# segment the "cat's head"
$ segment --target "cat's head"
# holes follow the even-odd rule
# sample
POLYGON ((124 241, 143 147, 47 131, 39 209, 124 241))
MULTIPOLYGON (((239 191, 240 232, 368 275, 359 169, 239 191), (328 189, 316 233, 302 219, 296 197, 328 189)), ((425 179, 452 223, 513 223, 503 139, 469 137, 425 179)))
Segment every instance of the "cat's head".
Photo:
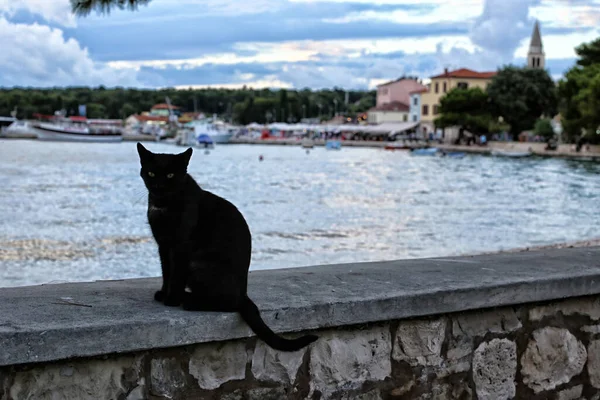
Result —
POLYGON ((161 196, 170 194, 178 190, 185 182, 187 173, 187 169, 192 152, 192 148, 188 148, 185 152, 178 154, 165 154, 153 153, 146 149, 141 143, 137 143, 137 149, 139 154, 141 166, 140 174, 147 188, 152 195, 161 196))

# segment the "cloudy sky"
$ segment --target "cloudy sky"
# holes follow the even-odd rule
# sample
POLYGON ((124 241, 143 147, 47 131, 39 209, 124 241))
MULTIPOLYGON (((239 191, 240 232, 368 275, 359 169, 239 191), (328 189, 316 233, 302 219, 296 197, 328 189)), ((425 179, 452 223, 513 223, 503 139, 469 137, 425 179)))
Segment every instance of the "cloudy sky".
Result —
POLYGON ((492 70, 506 63, 523 64, 535 19, 540 20, 548 70, 557 78, 574 63, 574 46, 600 36, 600 0, 154 0, 136 12, 124 11, 78 18, 70 14, 70 0, 0 0, 0 86, 39 86, 93 85, 151 87, 177 86, 183 87, 226 86, 313 88, 337 87, 365 89, 407 73, 426 78, 448 68, 466 67, 477 70, 492 70))

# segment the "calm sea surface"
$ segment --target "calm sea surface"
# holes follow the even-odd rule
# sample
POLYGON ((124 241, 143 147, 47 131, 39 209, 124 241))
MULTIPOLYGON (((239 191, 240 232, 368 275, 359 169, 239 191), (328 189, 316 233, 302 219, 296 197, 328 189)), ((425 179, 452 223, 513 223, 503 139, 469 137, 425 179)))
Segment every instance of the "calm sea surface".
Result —
MULTIPOLYGON (((461 159, 411 156, 405 152, 343 148, 340 152, 317 148, 307 154, 298 147, 231 145, 220 146, 208 154, 196 149, 191 161, 190 172, 202 187, 233 201, 246 217, 253 233, 253 270, 336 263, 465 254, 599 237, 600 164, 553 159, 506 159, 481 156, 468 156, 461 159), (264 162, 257 161, 262 153, 264 162)), ((16 286, 37 283, 158 276, 160 269, 157 253, 145 216, 146 199, 134 143, 108 144, 87 144, 8 140, 0 140, 0 286, 16 286)), ((170 145, 149 143, 147 147, 156 152, 179 152, 185 150, 170 145)))

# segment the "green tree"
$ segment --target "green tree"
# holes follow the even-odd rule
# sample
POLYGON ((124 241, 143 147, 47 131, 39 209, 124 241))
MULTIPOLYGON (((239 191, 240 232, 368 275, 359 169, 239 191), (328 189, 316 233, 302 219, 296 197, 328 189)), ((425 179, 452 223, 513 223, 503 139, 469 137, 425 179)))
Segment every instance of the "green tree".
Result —
POLYGON ((489 132, 489 129, 492 122, 492 117, 489 105, 489 99, 487 93, 479 88, 472 88, 468 89, 454 88, 440 99, 440 106, 439 110, 440 116, 435 119, 434 124, 439 128, 458 126, 461 132, 465 130, 476 134, 489 132))
POLYGON ((104 105, 97 103, 88 103, 86 109, 87 118, 104 118, 106 115, 106 108, 104 105))
POLYGON ((589 66, 595 64, 600 64, 600 38, 588 43, 584 43, 576 47, 575 51, 579 58, 577 61, 577 65, 584 67, 589 66))
POLYGON ((152 0, 71 0, 72 11, 77 15, 86 16, 94 10, 100 13, 108 13, 113 9, 125 9, 136 10, 139 5, 146 5, 152 0))
MULTIPOLYGON (((236 90, 221 89, 179 90, 171 88, 157 90, 114 88, 67 87, 38 89, 34 88, 20 88, 0 89, 0 115, 8 115, 17 106, 19 118, 32 118, 34 113, 51 114, 64 107, 70 115, 77 114, 78 105, 85 103, 88 107, 88 116, 96 118, 125 118, 132 114, 150 110, 155 103, 165 103, 165 97, 169 97, 174 105, 181 107, 181 112, 197 110, 209 115, 216 113, 225 118, 232 112, 234 121, 239 122, 245 121, 272 122, 277 114, 277 120, 281 121, 282 115, 298 121, 304 116, 309 118, 318 117, 320 112, 324 115, 333 113, 333 100, 337 95, 331 90, 312 91, 308 90, 280 90, 263 89, 259 90, 245 89, 236 90)), ((375 92, 354 91, 349 94, 349 108, 344 112, 351 115, 367 109, 374 103, 375 92)), ((338 111, 342 110, 342 99, 338 103, 338 111)))
POLYGON ((515 139, 524 130, 532 129, 536 121, 543 116, 553 117, 557 111, 557 95, 555 85, 547 71, 539 69, 523 68, 507 66, 498 71, 487 89, 491 102, 491 109, 494 116, 503 118, 510 126, 510 131, 515 139))
POLYGON ((132 104, 128 103, 124 103, 121 107, 119 112, 121 119, 125 119, 131 115, 136 113, 137 110, 135 108, 132 104))
POLYGON ((577 64, 568 71, 559 83, 558 90, 561 99, 560 107, 563 129, 563 139, 569 142, 577 142, 581 140, 587 142, 596 143, 600 142, 600 135, 596 133, 600 127, 600 38, 589 43, 585 43, 575 48, 578 56, 577 64))
POLYGON ((555 135, 554 130, 551 123, 551 120, 546 118, 536 121, 534 130, 535 134, 540 136, 546 139, 546 141, 552 139, 555 135))

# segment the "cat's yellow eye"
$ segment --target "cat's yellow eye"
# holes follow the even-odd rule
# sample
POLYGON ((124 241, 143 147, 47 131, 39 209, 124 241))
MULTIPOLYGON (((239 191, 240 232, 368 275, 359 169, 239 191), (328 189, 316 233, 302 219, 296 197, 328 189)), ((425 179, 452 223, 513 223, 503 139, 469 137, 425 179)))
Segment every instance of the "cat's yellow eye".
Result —
POLYGON ((168 175, 167 173, 167 178, 173 178, 174 176, 174 174, 173 173, 169 173, 168 175))
POLYGON ((149 171, 148 174, 150 177, 154 177, 155 175, 153 172, 149 171))

